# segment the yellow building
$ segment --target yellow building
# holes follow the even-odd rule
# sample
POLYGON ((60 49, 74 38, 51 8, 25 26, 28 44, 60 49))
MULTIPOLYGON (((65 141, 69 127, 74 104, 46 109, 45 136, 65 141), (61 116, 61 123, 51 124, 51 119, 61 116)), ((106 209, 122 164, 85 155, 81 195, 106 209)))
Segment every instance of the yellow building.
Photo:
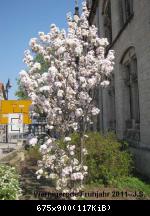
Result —
POLYGON ((23 124, 31 124, 31 120, 29 116, 29 113, 30 107, 32 103, 32 101, 24 100, 1 100, 0 103, 0 124, 5 125, 3 124, 8 124, 9 122, 9 114, 22 114, 23 118, 23 124))

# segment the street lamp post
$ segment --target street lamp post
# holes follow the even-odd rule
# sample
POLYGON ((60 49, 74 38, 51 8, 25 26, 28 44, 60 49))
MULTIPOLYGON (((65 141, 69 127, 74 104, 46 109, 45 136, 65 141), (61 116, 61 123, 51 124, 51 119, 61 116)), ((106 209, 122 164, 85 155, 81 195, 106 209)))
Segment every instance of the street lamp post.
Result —
POLYGON ((79 7, 78 0, 75 0, 75 14, 74 15, 80 16, 79 13, 79 7))
MULTIPOLYGON (((10 80, 8 78, 8 80, 5 87, 5 92, 6 98, 4 99, 8 100, 8 95, 9 89, 13 86, 10 84, 10 80)), ((6 125, 6 143, 8 143, 8 125, 6 125)))

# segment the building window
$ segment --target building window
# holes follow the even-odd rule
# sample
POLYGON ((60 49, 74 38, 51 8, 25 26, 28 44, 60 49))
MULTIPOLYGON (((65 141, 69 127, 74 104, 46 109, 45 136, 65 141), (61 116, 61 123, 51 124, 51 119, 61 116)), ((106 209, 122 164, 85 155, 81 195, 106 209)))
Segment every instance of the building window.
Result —
POLYGON ((124 91, 124 106, 125 112, 124 110, 125 116, 124 115, 125 124, 125 138, 132 142, 133 144, 134 140, 136 143, 140 141, 140 115, 139 96, 138 77, 137 63, 137 59, 136 57, 134 48, 130 48, 126 54, 125 54, 122 62, 123 70, 123 77, 125 86, 124 91))
POLYGON ((131 18, 133 14, 133 0, 122 0, 122 13, 123 19, 122 19, 124 24, 129 21, 130 17, 131 18))
POLYGON ((87 8, 90 9, 91 9, 93 2, 93 0, 87 0, 87 8))
POLYGON ((109 103, 109 109, 108 107, 109 111, 109 130, 112 131, 116 132, 116 114, 115 99, 115 78, 113 73, 110 80, 110 86, 108 87, 109 103))
POLYGON ((135 121, 135 123, 139 123, 140 119, 139 106, 139 100, 138 89, 138 85, 137 68, 137 59, 135 58, 133 58, 126 67, 127 67, 127 74, 128 72, 127 77, 126 84, 129 89, 130 97, 130 119, 136 120, 135 121))
POLYGON ((111 2, 112 1, 108 0, 105 2, 105 4, 103 8, 104 24, 104 35, 108 40, 110 44, 112 41, 112 27, 111 12, 111 2))

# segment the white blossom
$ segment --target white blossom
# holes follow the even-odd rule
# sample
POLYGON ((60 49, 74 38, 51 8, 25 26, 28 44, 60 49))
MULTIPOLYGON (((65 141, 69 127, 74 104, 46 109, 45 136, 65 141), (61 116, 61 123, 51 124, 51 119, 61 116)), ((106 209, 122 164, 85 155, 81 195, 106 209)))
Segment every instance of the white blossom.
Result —
POLYGON ((69 137, 65 137, 64 141, 66 142, 70 142, 71 140, 71 138, 69 137))
POLYGON ((55 82, 55 86, 61 88, 62 87, 62 83, 60 82, 55 82))
MULTIPOLYGON (((76 147, 74 146, 76 145, 68 145, 67 148, 69 151, 74 151, 76 147)), ((71 139, 70 140, 71 142, 71 139)))
POLYGON ((87 171, 88 169, 88 167, 87 166, 83 166, 84 171, 87 171))
POLYGON ((75 166, 79 164, 79 162, 75 157, 73 160, 73 165, 75 166))
POLYGON ((79 130, 78 129, 78 123, 74 122, 72 125, 72 127, 74 130, 75 131, 79 130))
POLYGON ((75 154, 75 152, 73 151, 71 151, 69 152, 71 156, 74 156, 75 154))
POLYGON ((55 173, 51 173, 49 176, 50 179, 56 179, 58 177, 55 173))
POLYGON ((57 94, 58 97, 62 98, 64 94, 64 91, 63 90, 59 90, 57 94))
POLYGON ((49 128, 47 129, 53 130, 54 128, 55 127, 51 125, 47 127, 49 128))
POLYGON ((37 177, 38 181, 41 177, 39 174, 37 177))
MULTIPOLYGON (((108 42, 107 38, 99 38, 98 33, 98 29, 93 25, 89 26, 89 12, 85 2, 83 2, 81 15, 72 17, 71 14, 67 14, 68 31, 60 30, 54 23, 50 27, 50 31, 46 34, 40 31, 37 38, 32 38, 29 43, 30 49, 25 51, 25 56, 23 60, 27 66, 27 70, 20 71, 20 86, 27 92, 28 96, 32 101, 32 114, 39 116, 45 116, 47 120, 47 133, 43 139, 39 137, 30 139, 29 144, 33 146, 41 142, 40 152, 42 156, 41 160, 38 164, 39 169, 36 174, 38 179, 44 176, 55 180, 56 191, 71 191, 73 190, 80 191, 78 182, 83 181, 86 177, 88 168, 83 164, 83 160, 78 160, 76 153, 76 145, 71 145, 72 140, 70 134, 76 131, 81 132, 81 128, 86 134, 89 124, 93 124, 93 116, 97 116, 100 111, 97 107, 93 95, 96 88, 100 86, 105 87, 109 86, 109 79, 114 67, 114 51, 109 51, 107 56, 105 55, 108 42), (49 67, 42 72, 42 65, 35 60, 39 54, 49 67), (74 180, 74 189, 69 187, 74 180), (64 149, 59 143, 64 142, 64 149)), ((82 159, 88 154, 86 148, 81 148, 80 152, 82 159)), ((83 132, 83 137, 80 137, 81 140, 88 137, 83 132)))
POLYGON ((84 179, 84 175, 80 172, 76 173, 74 173, 71 175, 71 179, 76 181, 77 180, 83 180, 84 179))
POLYGON ((75 113, 76 115, 76 117, 81 117, 83 115, 83 111, 80 107, 79 109, 77 109, 75 113))
POLYGON ((100 110, 98 108, 94 107, 92 110, 92 115, 95 116, 99 114, 100 110))
POLYGON ((32 146, 35 146, 37 144, 38 140, 37 138, 33 138, 29 140, 29 144, 32 146))
POLYGON ((46 91, 50 91, 50 87, 48 86, 44 86, 40 88, 39 91, 42 92, 46 91))
POLYGON ((82 151, 83 154, 85 155, 89 154, 88 153, 87 149, 83 148, 82 151))
POLYGON ((41 175, 39 176, 43 175, 44 172, 43 169, 41 169, 37 171, 36 174, 41 175))
POLYGON ((48 148, 46 144, 43 144, 40 148, 41 152, 43 150, 47 150, 47 148, 48 148))
POLYGON ((106 87, 111 83, 108 81, 103 81, 101 84, 102 87, 106 87))

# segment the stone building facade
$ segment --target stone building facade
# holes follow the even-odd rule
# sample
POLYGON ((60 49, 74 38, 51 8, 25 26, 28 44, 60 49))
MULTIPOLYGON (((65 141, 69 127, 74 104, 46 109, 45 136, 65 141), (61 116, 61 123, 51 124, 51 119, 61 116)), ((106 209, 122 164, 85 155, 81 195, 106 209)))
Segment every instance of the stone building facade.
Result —
POLYGON ((98 27, 100 37, 107 37, 110 43, 108 50, 111 49, 115 50, 115 65, 114 72, 111 78, 111 85, 106 89, 99 89, 98 94, 99 102, 99 106, 101 110, 101 114, 98 120, 98 128, 104 132, 111 130, 115 131, 119 139, 123 140, 127 140, 130 144, 131 149, 134 154, 137 170, 144 175, 150 178, 150 9, 150 0, 89 0, 87 1, 90 12, 89 21, 91 25, 94 24, 98 27))

